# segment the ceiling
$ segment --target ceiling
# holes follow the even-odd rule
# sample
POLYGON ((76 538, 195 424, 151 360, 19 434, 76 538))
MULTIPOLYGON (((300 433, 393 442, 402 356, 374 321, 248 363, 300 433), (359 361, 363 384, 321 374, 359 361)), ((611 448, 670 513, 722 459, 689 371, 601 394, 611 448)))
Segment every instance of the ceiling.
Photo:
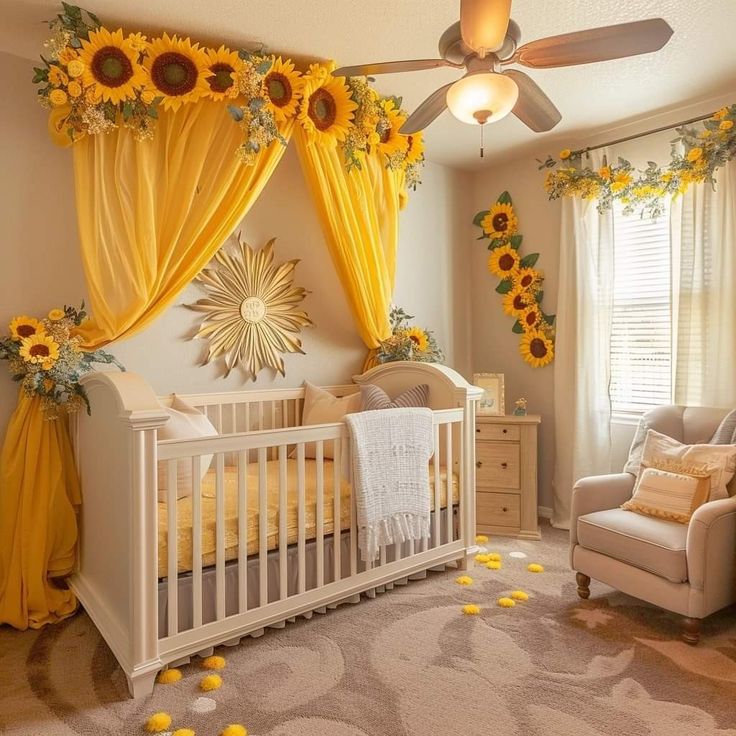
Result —
MULTIPOLYGON (((513 0, 512 16, 521 27, 523 42, 561 33, 656 16, 664 17, 675 32, 665 49, 650 55, 565 69, 527 70, 563 113, 563 121, 549 134, 534 134, 512 116, 486 127, 486 157, 478 159, 479 130, 455 120, 447 111, 426 130, 428 159, 459 168, 481 168, 520 152, 589 134, 611 125, 736 91, 736 55, 733 50, 733 30, 736 26, 736 0, 513 0)), ((184 32, 206 43, 225 41, 233 46, 263 43, 270 50, 301 58, 333 58, 342 65, 376 61, 436 57, 439 34, 459 18, 459 0, 257 0, 108 0, 85 0, 105 24, 152 32, 163 30, 184 32)), ((60 4, 55 0, 3 0, 3 23, 0 29, 0 50, 30 59, 37 58, 48 29, 40 22, 54 16, 60 4)), ((403 96, 405 108, 411 110, 436 88, 461 76, 454 70, 437 70, 376 77, 376 86, 382 93, 403 96)))

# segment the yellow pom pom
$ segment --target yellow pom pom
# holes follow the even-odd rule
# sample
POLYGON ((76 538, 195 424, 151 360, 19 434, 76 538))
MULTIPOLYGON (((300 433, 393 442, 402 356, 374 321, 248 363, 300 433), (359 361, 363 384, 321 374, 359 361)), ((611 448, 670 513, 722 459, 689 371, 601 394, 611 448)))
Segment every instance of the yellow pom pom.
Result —
POLYGON ((469 576, 461 576, 455 579, 455 581, 457 584, 465 586, 473 584, 473 579, 469 576))
POLYGON ((202 660, 202 667, 206 669, 215 670, 220 670, 224 669, 226 665, 226 661, 224 657, 215 655, 206 658, 202 660))
POLYGON ((530 563, 527 568, 529 572, 535 573, 539 573, 544 572, 544 568, 542 565, 535 563, 530 563))
POLYGON ((248 736, 248 732, 246 728, 241 725, 237 724, 232 724, 225 727, 219 736, 248 736))
POLYGON ((477 534, 479 535, 476 535, 475 540, 477 544, 484 544, 488 542, 489 541, 489 537, 485 535, 481 534, 477 534))
POLYGON ((195 736, 195 731, 191 729, 186 728, 182 728, 174 731, 172 736, 195 736))
POLYGON ((510 608, 515 606, 515 601, 512 599, 507 597, 499 598, 497 602, 500 607, 510 608))
POLYGON ((472 604, 466 604, 462 609, 463 614, 468 615, 478 615, 481 609, 478 605, 472 604))
POLYGON ((515 590, 510 593, 510 598, 511 598, 517 601, 527 601, 529 598, 528 594, 523 591, 519 590, 515 590))
POLYGON ((501 569, 502 565, 500 561, 494 560, 489 560, 485 565, 486 569, 496 570, 501 569))
POLYGON ((484 564, 490 560, 490 557, 486 554, 480 553, 482 554, 479 554, 475 555, 474 560, 479 563, 484 564))
POLYGON ((157 678, 157 682, 160 684, 171 684, 177 682, 182 679, 182 674, 180 670, 176 669, 167 669, 160 672, 157 678))
POLYGON ((166 730, 170 727, 172 720, 171 716, 167 713, 163 712, 157 712, 149 717, 145 725, 145 730, 151 733, 159 733, 166 730))
POLYGON ((221 687, 223 683, 222 679, 219 675, 213 674, 211 675, 205 675, 200 682, 200 689, 203 691, 211 691, 217 689, 221 687))
POLYGON ((500 553, 488 553, 489 560, 494 561, 501 561, 502 557, 500 553))

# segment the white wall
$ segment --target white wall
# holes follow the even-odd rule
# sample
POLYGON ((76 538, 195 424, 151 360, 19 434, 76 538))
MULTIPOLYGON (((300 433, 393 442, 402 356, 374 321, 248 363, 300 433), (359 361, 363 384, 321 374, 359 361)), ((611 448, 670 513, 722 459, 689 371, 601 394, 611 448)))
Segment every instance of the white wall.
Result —
MULTIPOLYGON (((18 312, 41 316, 60 303, 78 303, 86 294, 79 259, 70 150, 60 150, 50 143, 46 131, 47 113, 35 103, 30 61, 0 53, 0 90, 12 104, 3 105, 0 142, 5 170, 0 183, 0 221, 2 225, 3 268, 0 272, 0 329, 18 312)), ((304 379, 319 383, 342 383, 361 370, 366 351, 355 330, 347 304, 330 259, 294 150, 288 150, 269 184, 239 228, 248 243, 258 247, 275 236, 277 259, 300 258, 294 282, 311 292, 303 304, 316 325, 302 332, 305 355, 286 356, 286 378, 262 372, 255 385, 262 387, 300 385, 304 379)), ((413 193, 402 216, 395 301, 416 316, 417 322, 433 329, 451 364, 467 372, 470 364, 469 293, 467 288, 466 231, 460 205, 467 198, 470 176, 429 163, 423 184, 413 193)), ((110 347, 128 369, 143 374, 158 392, 181 391, 232 390, 252 386, 237 369, 223 380, 221 363, 201 367, 205 344, 190 340, 201 315, 183 307, 203 294, 192 284, 155 323, 139 335, 110 347)), ((0 433, 4 434, 5 424, 15 402, 15 386, 6 375, 0 375, 0 433)))

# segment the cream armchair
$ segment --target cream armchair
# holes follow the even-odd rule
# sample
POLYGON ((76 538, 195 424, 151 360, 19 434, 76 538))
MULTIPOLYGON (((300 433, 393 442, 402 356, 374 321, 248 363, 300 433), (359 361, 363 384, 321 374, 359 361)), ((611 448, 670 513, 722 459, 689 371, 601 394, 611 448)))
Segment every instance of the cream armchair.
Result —
MULTIPOLYGON (((657 519, 621 509, 620 505, 631 498, 636 476, 626 472, 580 479, 573 488, 570 533, 571 566, 576 572, 578 595, 585 599, 589 598, 591 577, 628 594, 684 616, 682 639, 689 644, 698 644, 701 619, 736 602, 736 497, 706 503, 697 509, 687 525, 657 519)), ((669 406, 656 408, 644 415, 642 421, 646 426, 687 444, 707 443, 728 411, 721 409, 669 406)))

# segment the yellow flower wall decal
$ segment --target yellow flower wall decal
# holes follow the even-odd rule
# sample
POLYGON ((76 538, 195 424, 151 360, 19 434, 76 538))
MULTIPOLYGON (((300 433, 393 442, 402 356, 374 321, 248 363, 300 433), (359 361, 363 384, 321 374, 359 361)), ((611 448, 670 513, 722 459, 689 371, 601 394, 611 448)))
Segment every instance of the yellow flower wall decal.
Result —
POLYGON ((195 337, 209 340, 206 364, 223 355, 226 369, 225 376, 240 363, 254 381, 259 371, 267 367, 286 375, 282 353, 304 353, 298 335, 302 328, 313 324, 306 313, 297 309, 307 293, 305 289, 293 285, 294 270, 299 261, 294 259, 277 265, 274 261, 273 245, 276 239, 271 239, 262 249, 255 251, 238 236, 237 247, 231 254, 226 246, 217 253, 213 266, 204 270, 197 278, 207 291, 207 297, 187 306, 206 315, 195 337))

